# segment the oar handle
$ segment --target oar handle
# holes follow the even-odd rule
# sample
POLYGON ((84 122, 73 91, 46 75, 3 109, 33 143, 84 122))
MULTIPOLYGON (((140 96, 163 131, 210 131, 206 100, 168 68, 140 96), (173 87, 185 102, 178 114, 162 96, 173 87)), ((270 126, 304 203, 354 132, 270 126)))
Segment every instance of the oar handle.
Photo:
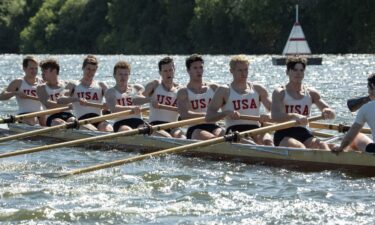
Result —
MULTIPOLYGON (((350 128, 350 126, 341 124, 331 124, 315 122, 310 123, 310 125, 311 128, 326 129, 331 130, 335 130, 339 132, 347 132, 350 128)), ((370 128, 362 128, 360 131, 361 133, 370 134, 372 133, 370 128)))
POLYGON ((240 115, 240 119, 243 120, 244 120, 259 121, 260 119, 260 117, 258 116, 244 115, 240 115))
POLYGON ((178 110, 178 108, 177 107, 161 104, 159 104, 158 107, 159 109, 170 110, 168 111, 173 111, 177 112, 178 110))
POLYGON ((13 116, 10 118, 2 118, 0 121, 0 123, 13 123, 19 121, 23 119, 35 117, 39 116, 48 115, 71 109, 67 105, 66 107, 62 107, 58 108, 50 109, 42 111, 29 113, 20 115, 13 116))
POLYGON ((91 102, 85 102, 84 105, 87 106, 97 108, 103 109, 104 108, 104 104, 97 103, 91 102))

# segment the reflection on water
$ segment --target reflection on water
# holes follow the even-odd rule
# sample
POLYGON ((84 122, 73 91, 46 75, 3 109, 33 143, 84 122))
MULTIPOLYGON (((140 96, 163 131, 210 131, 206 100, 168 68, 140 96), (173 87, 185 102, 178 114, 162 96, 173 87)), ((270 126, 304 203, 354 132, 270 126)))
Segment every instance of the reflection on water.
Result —
MULTIPOLYGON (((341 171, 302 172, 279 168, 233 162, 216 161, 172 155, 161 158, 155 158, 115 168, 62 179, 53 179, 40 176, 44 173, 63 171, 136 155, 138 153, 115 151, 103 151, 76 147, 59 149, 0 160, 0 221, 11 224, 62 224, 66 223, 85 224, 101 223, 110 224, 128 223, 133 224, 288 224, 374 224, 375 207, 373 191, 375 187, 375 178, 355 177, 341 171)), ((324 66, 308 66, 306 74, 306 83, 314 87, 321 92, 322 96, 337 112, 336 122, 352 122, 354 116, 346 108, 346 99, 353 97, 366 95, 366 77, 374 68, 374 55, 346 55, 342 56, 324 55, 324 66)), ((113 86, 112 68, 118 59, 128 60, 132 66, 131 81, 144 84, 148 81, 159 78, 157 63, 162 56, 116 56, 98 56, 100 63, 97 78, 113 86)), ((262 84, 271 92, 274 88, 286 82, 285 68, 271 65, 271 56, 251 56, 251 62, 249 78, 262 84)), ((207 80, 224 84, 230 83, 231 78, 228 69, 229 56, 205 56, 205 76, 207 80)), ((11 80, 22 75, 22 55, 0 55, 0 87, 4 88, 11 80)), ((79 79, 82 73, 81 66, 83 55, 55 55, 61 65, 60 78, 72 80, 79 79)), ((52 141, 32 140, 22 140, 0 144, 0 152, 42 145, 52 141)), ((185 56, 173 56, 176 62, 176 80, 180 83, 186 83, 188 76, 184 67, 185 56)), ((3 102, 1 114, 13 114, 16 110, 15 100, 3 102)), ((41 54, 40 60, 50 56, 41 54)))

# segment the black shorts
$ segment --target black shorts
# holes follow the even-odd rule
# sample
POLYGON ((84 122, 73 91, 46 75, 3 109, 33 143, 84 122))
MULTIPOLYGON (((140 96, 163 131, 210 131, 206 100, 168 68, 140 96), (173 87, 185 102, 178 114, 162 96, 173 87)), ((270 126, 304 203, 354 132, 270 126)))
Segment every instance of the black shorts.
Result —
POLYGON ((371 153, 375 153, 375 143, 371 143, 367 145, 365 151, 371 153))
MULTIPOLYGON (((171 122, 161 121, 153 121, 149 123, 154 126, 157 125, 169 123, 171 122)), ((170 134, 171 134, 172 130, 173 129, 163 129, 170 134)))
POLYGON ((228 134, 228 133, 237 131, 240 132, 256 129, 261 128, 257 125, 249 124, 241 124, 239 125, 235 125, 231 126, 226 129, 226 134, 228 134))
POLYGON ((310 131, 307 128, 303 127, 292 127, 290 128, 284 129, 276 131, 274 134, 274 142, 275 146, 279 146, 280 142, 284 139, 282 138, 288 137, 293 138, 303 143, 307 140, 312 137, 314 137, 310 131))
MULTIPOLYGON (((79 122, 81 120, 90 119, 88 118, 98 117, 99 115, 95 113, 89 113, 85 114, 78 118, 79 122)), ((98 128, 98 127, 101 122, 96 122, 98 123, 93 123, 91 124, 97 128, 98 128)), ((103 120, 102 122, 104 122, 103 120)))
POLYGON ((58 113, 53 114, 49 116, 48 117, 46 123, 47 126, 50 127, 52 122, 52 120, 59 118, 60 119, 64 120, 65 122, 70 118, 75 116, 72 113, 68 112, 60 112, 58 113))
POLYGON ((118 132, 119 128, 124 125, 131 127, 133 129, 135 129, 139 127, 139 126, 144 124, 144 121, 142 119, 136 118, 129 118, 131 119, 126 119, 115 122, 113 126, 114 132, 118 132))
POLYGON ((195 129, 199 129, 207 131, 211 133, 216 129, 221 128, 221 127, 215 124, 209 124, 205 123, 207 124, 199 124, 188 128, 187 133, 186 132, 187 139, 191 139, 192 135, 192 133, 193 133, 195 129))

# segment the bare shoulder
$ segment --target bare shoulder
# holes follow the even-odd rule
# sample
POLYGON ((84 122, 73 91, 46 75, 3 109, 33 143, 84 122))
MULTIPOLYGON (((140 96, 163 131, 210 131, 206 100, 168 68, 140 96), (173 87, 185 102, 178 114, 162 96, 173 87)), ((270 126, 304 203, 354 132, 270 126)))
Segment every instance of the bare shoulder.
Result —
POLYGON ((187 93, 187 89, 188 88, 184 87, 180 89, 179 89, 177 93, 177 96, 180 98, 187 98, 188 92, 187 93))
POLYGON ((215 91, 218 89, 219 85, 215 83, 208 83, 208 86, 215 91))
POLYGON ((307 87, 306 89, 312 98, 317 99, 315 98, 320 98, 320 94, 316 89, 311 87, 307 87))
POLYGON ((267 92, 266 88, 262 85, 257 83, 253 83, 253 86, 254 88, 258 93, 263 92, 267 92))
POLYGON ((115 95, 115 89, 116 88, 112 87, 110 88, 106 91, 105 96, 111 96, 115 95))
POLYGON ((144 89, 143 85, 139 84, 134 84, 133 87, 138 91, 143 91, 144 89))
POLYGON ((273 94, 282 95, 286 94, 285 93, 285 88, 282 86, 275 88, 273 92, 273 94))
POLYGON ((102 81, 98 82, 99 86, 103 89, 108 89, 108 87, 106 83, 102 81))

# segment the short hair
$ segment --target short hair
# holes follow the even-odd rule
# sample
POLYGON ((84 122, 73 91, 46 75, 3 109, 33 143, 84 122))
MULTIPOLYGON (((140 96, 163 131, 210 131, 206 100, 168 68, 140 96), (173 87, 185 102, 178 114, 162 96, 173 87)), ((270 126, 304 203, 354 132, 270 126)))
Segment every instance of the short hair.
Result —
POLYGON ((170 63, 174 63, 173 59, 170 57, 165 57, 161 59, 158 63, 159 72, 160 71, 161 71, 163 65, 170 64, 170 63))
POLYGON ((131 67, 129 63, 125 61, 118 61, 115 65, 113 71, 113 75, 115 75, 118 68, 119 69, 128 69, 130 72, 131 68, 131 67))
POLYGON ((244 64, 248 65, 250 64, 248 59, 246 55, 240 54, 242 55, 237 55, 232 57, 230 60, 230 69, 234 69, 234 68, 237 64, 238 63, 246 63, 244 64))
POLYGON ((60 67, 57 61, 58 60, 52 59, 48 59, 46 60, 42 60, 44 61, 40 62, 40 67, 42 70, 49 69, 56 69, 58 75, 59 73, 60 67))
POLYGON ((186 60, 185 64, 187 69, 190 69, 191 64, 198 61, 204 63, 204 61, 201 55, 196 54, 192 54, 194 55, 189 56, 186 60))
POLYGON ((288 57, 286 60, 286 62, 287 70, 294 69, 295 65, 299 63, 302 64, 304 69, 306 68, 307 60, 305 57, 299 56, 295 56, 291 57, 288 57))
POLYGON ((29 67, 28 66, 29 61, 31 61, 37 64, 38 64, 38 63, 35 57, 31 56, 26 56, 23 60, 23 64, 22 62, 23 68, 29 67))
POLYGON ((85 66, 89 64, 92 65, 96 65, 96 66, 98 65, 98 61, 96 57, 93 55, 87 55, 83 62, 82 68, 83 68, 87 67, 85 66))
MULTIPOLYGON (((368 83, 368 87, 369 85, 371 88, 370 83, 375 89, 375 73, 373 73, 369 75, 367 79, 368 83)), ((372 87, 371 89, 373 89, 372 87)))

